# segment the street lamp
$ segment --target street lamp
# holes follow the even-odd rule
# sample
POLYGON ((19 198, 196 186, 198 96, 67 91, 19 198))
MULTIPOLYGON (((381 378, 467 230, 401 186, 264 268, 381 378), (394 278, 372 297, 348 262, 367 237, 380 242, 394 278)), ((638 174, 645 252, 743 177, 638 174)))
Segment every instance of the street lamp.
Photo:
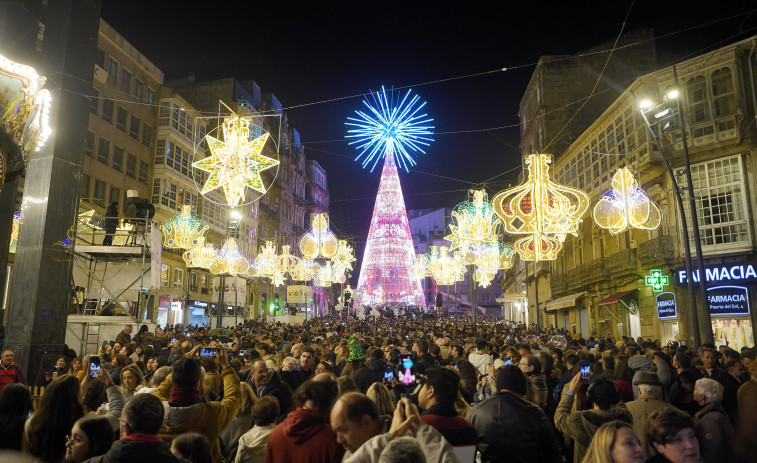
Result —
MULTIPOLYGON (((706 273, 704 265, 696 205, 694 194, 685 123, 685 118, 682 112, 680 95, 678 89, 674 88, 666 93, 662 102, 658 104, 646 99, 638 102, 642 117, 660 153, 672 182, 675 195, 681 214, 681 222, 683 234, 689 297, 691 306, 692 328, 695 345, 700 346, 702 340, 700 331, 699 314, 695 296, 689 235, 687 221, 680 189, 675 175, 659 139, 660 135, 676 129, 680 129, 683 155, 684 169, 689 191, 689 203, 699 274, 699 283, 700 297, 703 309, 701 312, 703 325, 708 326, 704 331, 704 342, 714 342, 706 290, 706 273), (659 134, 654 130, 653 126, 659 127, 659 134)), ((673 70, 675 85, 678 86, 678 79, 676 69, 674 65, 673 70)), ((635 94, 631 92, 632 97, 638 101, 635 94)))

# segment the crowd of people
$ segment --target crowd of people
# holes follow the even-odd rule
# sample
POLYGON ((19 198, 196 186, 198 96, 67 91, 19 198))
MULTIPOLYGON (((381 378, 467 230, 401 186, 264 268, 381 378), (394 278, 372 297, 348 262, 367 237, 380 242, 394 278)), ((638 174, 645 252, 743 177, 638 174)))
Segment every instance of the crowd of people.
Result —
POLYGON ((168 327, 152 332, 143 324, 135 335, 130 324, 95 354, 83 356, 62 355, 50 368, 44 392, 35 405, 12 350, 4 350, 0 364, 0 448, 17 452, 16 458, 45 462, 279 462, 676 462, 757 462, 757 363, 754 349, 711 345, 691 346, 639 338, 574 337, 567 333, 499 320, 468 321, 396 316, 356 320, 318 318, 299 325, 250 323, 212 332, 202 327, 168 327))

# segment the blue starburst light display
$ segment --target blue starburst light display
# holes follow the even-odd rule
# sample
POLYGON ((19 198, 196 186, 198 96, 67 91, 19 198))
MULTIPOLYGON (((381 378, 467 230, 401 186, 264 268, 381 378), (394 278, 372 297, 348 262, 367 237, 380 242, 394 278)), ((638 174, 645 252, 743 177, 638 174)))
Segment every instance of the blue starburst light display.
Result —
POLYGON ((363 102, 368 111, 356 110, 357 117, 348 117, 346 124, 348 128, 346 138, 350 140, 348 145, 355 145, 361 152, 354 160, 362 162, 363 169, 371 163, 371 173, 380 159, 388 153, 393 153, 399 165, 407 171, 416 164, 411 152, 419 152, 425 154, 423 147, 429 146, 430 142, 435 141, 431 138, 433 127, 430 123, 434 120, 423 113, 419 114, 426 102, 419 103, 421 99, 416 95, 411 96, 410 89, 403 97, 399 91, 396 99, 392 90, 388 96, 383 85, 380 92, 371 92, 372 103, 367 97, 363 102))

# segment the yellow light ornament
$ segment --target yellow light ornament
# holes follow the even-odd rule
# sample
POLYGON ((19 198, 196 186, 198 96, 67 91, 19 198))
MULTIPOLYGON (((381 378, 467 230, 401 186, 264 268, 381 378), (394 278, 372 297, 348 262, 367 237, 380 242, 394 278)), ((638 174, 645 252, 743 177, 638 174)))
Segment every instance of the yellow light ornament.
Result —
POLYGON ((164 241, 164 246, 170 248, 187 249, 202 246, 205 239, 204 235, 208 231, 209 226, 203 224, 199 217, 191 215, 191 206, 184 205, 180 214, 168 219, 160 228, 163 233, 164 241))
POLYGON ((228 238, 223 245, 215 257, 211 262, 209 268, 210 272, 216 274, 245 275, 249 268, 249 263, 245 257, 239 252, 237 242, 232 238, 228 238))
POLYGON ((272 277, 277 272, 279 264, 278 257, 276 253, 277 246, 271 241, 266 241, 265 245, 261 249, 256 259, 255 263, 257 270, 257 275, 261 277, 272 277))
POLYGON ((243 202, 248 187, 263 194, 267 191, 259 172, 278 165, 279 161, 260 154, 269 137, 268 133, 250 141, 250 120, 244 117, 234 116, 226 119, 222 125, 224 140, 222 141, 209 135, 205 137, 212 154, 211 156, 193 163, 193 167, 210 173, 210 175, 201 191, 203 195, 217 188, 222 187, 228 204, 233 207, 243 202))
POLYGON ((314 264, 313 261, 308 260, 300 258, 295 268, 290 271, 289 274, 292 279, 296 281, 308 281, 313 279, 315 273, 313 269, 314 264))
POLYGON ((567 233, 577 235, 579 225, 589 206, 589 197, 580 190, 557 184, 550 178, 549 165, 552 161, 551 155, 543 154, 527 155, 525 163, 528 167, 528 177, 525 183, 498 193, 491 202, 496 214, 502 220, 505 233, 528 236, 516 240, 515 249, 522 259, 529 261, 555 260, 567 233))
POLYGON ((457 205, 451 214, 456 223, 448 225, 452 233, 444 238, 451 242, 450 250, 454 251, 459 248, 476 247, 488 243, 496 243, 497 239, 495 232, 498 219, 494 213, 491 204, 487 200, 487 193, 483 190, 472 190, 474 201, 467 201, 457 205))
POLYGON ((279 270, 283 273, 290 272, 297 267, 300 259, 293 255, 290 251, 290 245, 282 245, 282 253, 278 257, 278 264, 279 270))
POLYGON ((209 269, 213 260, 216 258, 217 250, 213 244, 209 243, 205 243, 204 246, 200 246, 186 250, 181 256, 189 268, 202 268, 209 269))
POLYGON ((319 257, 330 258, 334 257, 337 253, 338 249, 338 241, 335 235, 329 228, 329 220, 328 213, 313 214, 311 220, 312 228, 302 236, 299 245, 299 249, 305 259, 314 259, 319 257))
POLYGON ((12 227, 10 239, 9 249, 14 247, 17 243, 20 224, 18 212, 16 212, 13 219, 12 223, 12 227))
POLYGON ((612 190, 606 194, 598 201, 593 210, 593 217, 596 224, 600 227, 608 230, 614 235, 632 228, 647 230, 656 229, 661 224, 661 212, 659 208, 646 194, 639 186, 634 176, 628 169, 624 167, 617 171, 613 177, 611 183, 612 190))

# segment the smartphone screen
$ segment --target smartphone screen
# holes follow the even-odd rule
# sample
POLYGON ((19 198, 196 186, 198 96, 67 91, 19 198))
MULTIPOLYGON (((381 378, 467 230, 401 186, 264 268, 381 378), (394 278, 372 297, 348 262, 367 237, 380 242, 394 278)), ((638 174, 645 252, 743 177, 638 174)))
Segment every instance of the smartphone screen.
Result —
POLYGON ((93 379, 97 377, 100 374, 101 370, 100 358, 98 357, 91 357, 90 360, 90 374, 93 379))
POLYGON ((416 386, 416 382, 415 367, 414 362, 412 358, 412 354, 400 354, 399 359, 400 369, 399 367, 398 378, 399 382, 404 386, 416 386))
POLYGON ((395 376, 394 377, 394 372, 391 366, 387 365, 385 367, 383 383, 385 385, 390 386, 395 376))
POLYGON ((450 366, 451 366, 456 369, 457 369, 457 362, 450 362, 450 366))
POLYGON ((581 376, 581 380, 583 381, 587 381, 591 373, 590 368, 590 364, 587 362, 581 362, 580 370, 581 376))
POLYGON ((494 356, 493 354, 491 355, 490 356, 489 364, 493 364, 494 362, 494 356))
POLYGON ((210 348, 204 347, 199 349, 199 357, 204 358, 212 358, 216 357, 217 348, 210 348))
POLYGON ((505 360, 504 358, 504 365, 511 365, 511 360, 510 358, 506 358, 505 360))

